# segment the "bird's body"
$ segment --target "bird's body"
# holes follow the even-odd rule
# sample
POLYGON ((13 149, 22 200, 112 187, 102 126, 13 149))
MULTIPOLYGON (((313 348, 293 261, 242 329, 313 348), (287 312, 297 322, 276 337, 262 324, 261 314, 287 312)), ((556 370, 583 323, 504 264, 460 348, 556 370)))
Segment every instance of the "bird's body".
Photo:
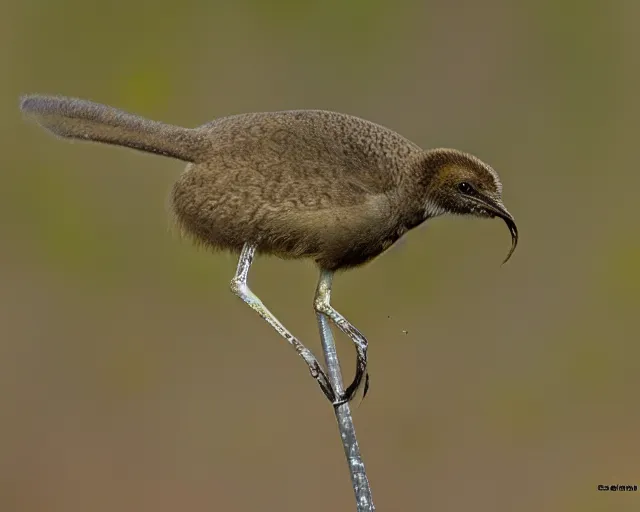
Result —
POLYGON ((335 270, 357 266, 380 254, 417 222, 401 192, 407 166, 418 166, 424 151, 402 136, 379 125, 348 115, 315 110, 235 115, 217 120, 200 128, 213 143, 203 161, 190 164, 175 184, 171 198, 174 215, 181 228, 199 242, 212 247, 239 251, 247 241, 255 243, 258 253, 272 254, 285 258, 307 257, 316 261, 322 269, 335 270))
POLYGON ((238 269, 232 283, 232 289, 297 349, 331 401, 350 400, 366 373, 366 338, 330 305, 331 278, 335 271, 355 267, 375 258, 410 230, 431 217, 446 213, 503 218, 512 233, 512 254, 517 242, 517 227, 501 200, 502 187, 496 171, 474 156, 451 149, 424 150, 392 130, 355 116, 320 110, 299 110, 242 114, 222 118, 192 129, 149 120, 105 105, 72 98, 41 96, 23 97, 20 108, 52 132, 63 137, 119 145, 176 158, 189 163, 176 182, 171 193, 171 213, 182 232, 204 246, 240 253, 238 269), (354 341, 358 352, 357 376, 339 400, 315 358, 262 304, 247 286, 247 274, 255 252, 287 258, 311 258, 320 266, 321 274, 314 305, 317 312, 327 317, 354 341))

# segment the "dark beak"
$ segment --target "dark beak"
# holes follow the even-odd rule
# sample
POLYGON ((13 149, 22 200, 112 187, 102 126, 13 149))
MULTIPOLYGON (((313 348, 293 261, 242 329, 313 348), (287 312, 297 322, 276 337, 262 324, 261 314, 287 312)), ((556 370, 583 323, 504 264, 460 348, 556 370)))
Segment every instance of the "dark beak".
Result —
POLYGON ((513 218, 509 213, 505 211, 505 213, 498 216, 503 219, 507 226, 511 234, 512 240, 512 245, 510 251, 505 259, 502 264, 504 264, 509 260, 516 248, 518 241, 518 231, 517 226, 513 218))
POLYGON ((518 230, 514 218, 501 203, 493 200, 487 200, 487 206, 489 206, 490 211, 493 215, 502 219, 506 224, 511 234, 512 240, 512 246, 507 256, 502 264, 504 264, 510 259, 516 248, 518 241, 518 230))

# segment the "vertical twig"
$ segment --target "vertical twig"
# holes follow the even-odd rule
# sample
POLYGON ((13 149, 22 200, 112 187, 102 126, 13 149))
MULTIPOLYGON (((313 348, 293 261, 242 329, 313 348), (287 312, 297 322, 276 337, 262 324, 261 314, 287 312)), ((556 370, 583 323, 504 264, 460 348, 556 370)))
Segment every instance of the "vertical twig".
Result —
MULTIPOLYGON (((352 483, 355 495, 358 512, 373 512, 375 508, 372 499, 371 491, 360 452, 350 409, 349 404, 347 403, 335 407, 335 413, 345 453, 349 467, 352 483)), ((332 332, 327 317, 321 313, 317 313, 320 334, 324 356, 327 366, 329 379, 337 394, 341 394, 343 390, 342 377, 332 332)))

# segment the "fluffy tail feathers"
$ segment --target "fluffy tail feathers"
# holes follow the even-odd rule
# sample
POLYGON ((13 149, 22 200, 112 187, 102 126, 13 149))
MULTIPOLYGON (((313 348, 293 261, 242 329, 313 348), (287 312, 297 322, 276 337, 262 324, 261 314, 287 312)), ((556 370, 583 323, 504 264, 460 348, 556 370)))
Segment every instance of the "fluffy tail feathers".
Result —
POLYGON ((122 146, 175 158, 187 162, 197 162, 206 150, 206 138, 195 129, 190 129, 154 121, 105 105, 81 99, 53 96, 29 95, 21 98, 20 107, 22 111, 52 133, 63 138, 91 141, 122 146))

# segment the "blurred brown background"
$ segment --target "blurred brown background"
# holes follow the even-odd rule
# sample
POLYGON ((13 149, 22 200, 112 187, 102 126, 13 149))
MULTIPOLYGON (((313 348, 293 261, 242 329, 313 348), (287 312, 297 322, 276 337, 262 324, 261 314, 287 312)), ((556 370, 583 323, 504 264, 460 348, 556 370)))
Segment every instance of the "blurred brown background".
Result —
MULTIPOLYGON (((510 236, 501 222, 441 218, 417 230, 372 265, 336 278, 334 305, 370 338, 371 396, 353 413, 378 510, 499 511, 639 511, 640 493, 597 493, 598 483, 640 484, 639 336, 640 270, 638 135, 638 1, 385 1, 373 0, 298 2, 292 0, 160 1, 1 0, 0 5, 0 136, 0 511, 5 512, 75 511, 354 510, 353 496, 332 410, 292 349, 227 289, 236 265, 232 257, 201 252, 168 234, 165 204, 170 186, 184 166, 177 161, 107 146, 62 143, 20 118, 18 95, 33 92, 81 96, 175 124, 195 126, 222 115, 259 110, 322 108, 352 113, 391 127, 424 147, 449 146, 472 152, 493 165, 503 177, 505 202, 518 220, 522 241, 511 262, 500 268, 510 236)), ((251 287, 293 332, 320 354, 316 323, 311 304, 317 274, 312 264, 259 259, 251 272, 251 287)), ((338 340, 345 372, 351 378, 353 351, 341 335, 338 340)))

